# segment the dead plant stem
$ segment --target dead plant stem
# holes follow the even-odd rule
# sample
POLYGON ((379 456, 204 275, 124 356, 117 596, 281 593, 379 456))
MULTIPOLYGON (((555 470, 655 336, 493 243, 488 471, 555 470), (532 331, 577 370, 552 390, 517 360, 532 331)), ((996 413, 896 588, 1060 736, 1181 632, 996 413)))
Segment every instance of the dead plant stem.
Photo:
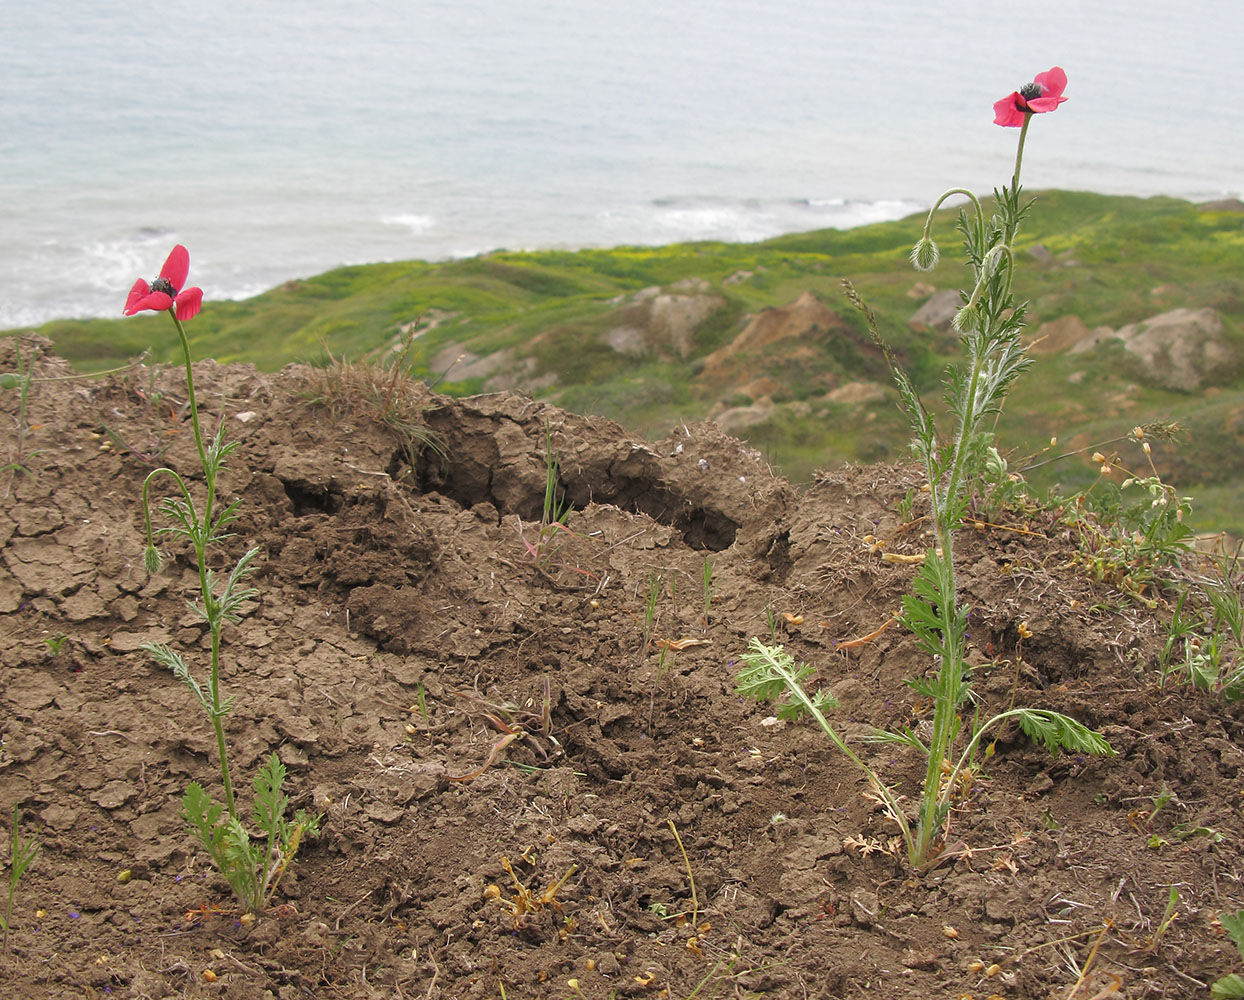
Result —
POLYGON ((670 819, 668 823, 677 843, 686 867, 692 899, 692 913, 691 926, 694 933, 698 918, 698 900, 695 882, 688 856, 674 821, 670 819))

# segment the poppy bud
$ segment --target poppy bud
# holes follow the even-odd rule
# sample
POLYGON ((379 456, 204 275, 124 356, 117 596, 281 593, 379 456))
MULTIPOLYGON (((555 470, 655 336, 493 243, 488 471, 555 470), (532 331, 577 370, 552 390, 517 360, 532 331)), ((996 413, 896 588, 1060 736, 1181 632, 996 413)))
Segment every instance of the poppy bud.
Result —
POLYGON ((148 573, 153 575, 159 573, 162 568, 162 558, 158 549, 153 545, 149 545, 145 548, 144 555, 144 563, 148 573))
POLYGON ((979 326, 980 320, 979 308, 973 303, 969 302, 958 311, 952 320, 952 324, 957 332, 969 332, 979 326))
POLYGON ((931 271, 936 267, 940 256, 939 250, 935 242, 926 235, 920 239, 911 252, 910 259, 915 269, 922 271, 931 271))

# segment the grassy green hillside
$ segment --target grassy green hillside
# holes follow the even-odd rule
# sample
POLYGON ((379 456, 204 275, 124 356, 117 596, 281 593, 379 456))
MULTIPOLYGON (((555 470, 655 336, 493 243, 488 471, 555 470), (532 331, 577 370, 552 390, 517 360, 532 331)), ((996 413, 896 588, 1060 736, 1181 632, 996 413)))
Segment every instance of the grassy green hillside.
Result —
MULTIPOLYGON (((793 235, 754 244, 700 243, 571 252, 499 252, 468 260, 441 263, 411 262, 343 268, 239 302, 211 302, 188 327, 196 354, 275 369, 290 361, 339 356, 382 359, 401 346, 414 320, 425 317, 406 357, 414 373, 455 394, 515 386, 575 410, 603 413, 645 433, 664 433, 673 423, 727 407, 764 405, 763 418, 738 430, 793 479, 806 478, 812 468, 843 460, 872 461, 902 454, 907 434, 881 359, 840 290, 843 277, 852 280, 878 314, 882 333, 933 399, 943 364, 958 358, 954 336, 909 328, 908 319, 924 299, 909 294, 919 280, 947 290, 965 283, 965 270, 956 263, 955 208, 942 213, 935 232, 944 262, 931 276, 914 273, 905 258, 924 219, 793 235), (837 317, 820 319, 815 329, 745 350, 735 341, 754 315, 794 302, 807 291, 837 317), (834 391, 854 382, 887 386, 880 398, 844 399, 834 391)), ((1030 301, 1030 327, 1067 316, 1114 329, 1178 307, 1217 309, 1237 347, 1244 327, 1244 213, 1167 198, 1140 199, 1051 190, 1040 194, 1019 243, 1018 293, 1030 301)), ((1108 344, 1083 354, 1043 354, 1009 400, 998 433, 1015 460, 1046 447, 1052 435, 1074 448, 1118 438, 1137 422, 1177 419, 1186 429, 1178 443, 1157 448, 1158 466, 1197 499, 1197 528, 1222 527, 1244 534, 1244 513, 1237 499, 1244 484, 1244 378, 1232 367, 1201 390, 1179 393, 1150 383, 1120 347, 1108 344)), ((58 352, 84 371, 119 364, 150 346, 157 361, 175 361, 174 333, 166 318, 149 314, 131 319, 52 322, 37 331, 55 341, 58 352)), ((1039 484, 1082 485, 1096 473, 1086 457, 1073 457, 1033 472, 1039 484)), ((1141 460, 1121 447, 1124 462, 1141 460)))

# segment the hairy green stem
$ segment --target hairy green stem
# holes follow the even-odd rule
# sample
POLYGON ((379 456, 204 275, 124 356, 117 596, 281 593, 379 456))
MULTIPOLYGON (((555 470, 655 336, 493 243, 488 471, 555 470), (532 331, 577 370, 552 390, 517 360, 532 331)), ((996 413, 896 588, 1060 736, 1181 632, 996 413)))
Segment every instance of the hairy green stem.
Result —
POLYGON ((982 210, 979 200, 973 192, 964 188, 952 188, 943 193, 934 203, 927 216, 924 231, 924 237, 930 237, 933 219, 935 214, 947 199, 957 194, 965 196, 972 202, 975 212, 975 216, 978 220, 983 217, 982 210))
POLYGON ((151 518, 149 496, 150 483, 157 475, 168 474, 173 478, 185 501, 190 518, 195 519, 193 498, 182 477, 175 470, 165 467, 153 470, 144 480, 141 494, 144 515, 145 529, 148 546, 152 546, 154 542, 154 532, 151 518))
POLYGON ((1032 112, 1025 112, 1023 124, 1021 128, 1017 149, 1011 187, 1012 191, 1018 191, 1022 162, 1023 151, 1027 132, 1031 120, 1033 116, 1032 112))
POLYGON ((214 496, 215 478, 215 470, 209 462, 201 432, 193 377, 190 348, 187 335, 181 321, 177 318, 175 306, 169 308, 169 313, 177 329, 182 347, 190 413, 197 450, 207 483, 207 495, 202 523, 205 527, 210 524, 214 496))
MULTIPOLYGON (((953 538, 959 497, 966 484, 968 454, 979 418, 977 405, 988 340, 983 329, 969 331, 967 338, 971 360, 971 374, 961 402, 962 409, 944 487, 939 488, 935 451, 925 452, 925 464, 930 483, 931 512, 938 550, 935 554, 943 569, 938 574, 938 611, 944 626, 942 632, 943 656, 937 679, 938 696, 935 700, 933 725, 915 840, 909 852, 914 866, 926 863, 940 827, 945 802, 942 792, 942 768, 960 725, 957 714, 963 696, 964 662, 963 636, 956 624, 957 598, 953 538)), ((989 279, 990 260, 1005 254, 1008 258, 1008 293, 1014 256, 1009 245, 1013 223, 1008 217, 1003 241, 982 254, 979 277, 967 308, 975 308, 989 279)))
POLYGON ((215 733, 227 810, 230 817, 236 816, 236 805, 231 780, 223 722, 227 710, 222 708, 220 693, 220 650, 223 621, 222 612, 211 590, 208 577, 206 547, 211 535, 211 521, 215 498, 217 470, 214 453, 210 458, 202 436, 194 384, 190 348, 185 328, 176 315, 176 307, 170 307, 169 313, 177 329, 182 346, 190 414, 196 446, 205 479, 206 495, 201 519, 193 517, 193 505, 190 510, 194 528, 191 532, 205 613, 210 627, 211 641, 209 687, 211 706, 209 713, 215 733))
POLYGON ((237 814, 231 781, 223 723, 223 717, 227 711, 221 708, 219 689, 220 637, 222 623, 218 620, 211 625, 211 652, 210 695, 212 702, 211 716, 216 738, 227 811, 232 818, 237 814))

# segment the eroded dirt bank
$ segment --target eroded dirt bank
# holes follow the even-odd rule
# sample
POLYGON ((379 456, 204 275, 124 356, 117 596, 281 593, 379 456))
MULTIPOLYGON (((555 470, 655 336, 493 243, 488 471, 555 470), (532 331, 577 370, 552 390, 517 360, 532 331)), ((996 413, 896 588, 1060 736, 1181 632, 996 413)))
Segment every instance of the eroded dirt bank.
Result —
MULTIPOLYGON (((331 414, 304 403, 308 369, 268 374, 205 363, 195 367, 210 424, 225 398, 234 453, 224 492, 244 497, 230 553, 261 545, 258 597, 226 634, 226 689, 239 698, 227 724, 239 788, 273 748, 288 766, 293 803, 325 812, 324 829, 281 882, 277 909, 248 926, 178 817, 183 786, 217 776, 212 730, 189 694, 138 647, 169 641, 202 668, 204 629, 185 603, 198 579, 184 551, 156 578, 143 571, 139 490, 152 460, 195 468, 178 371, 36 384, 24 445, 32 475, 14 475, 0 519, 1 816, 19 810, 44 849, 18 889, 9 951, 0 955, 0 994, 16 997, 571 997, 570 978, 585 997, 1066 997, 1100 938, 1082 998, 1119 979, 1128 998, 1208 995, 1201 985, 1234 968, 1238 956, 1213 919, 1244 904, 1240 880, 1241 712, 1179 688, 1160 694, 1151 682, 1169 611, 1149 612, 1081 575, 1068 537, 1052 520, 964 534, 961 565, 980 697, 988 708, 1018 702, 1060 709, 1105 732, 1119 754, 1110 760, 1050 756, 1009 731, 954 813, 952 835, 975 849, 968 857, 916 876, 885 849, 894 832, 856 774, 810 726, 780 722, 733 691, 746 639, 771 630, 839 696, 844 729, 920 724, 927 709, 902 682, 930 666, 897 625, 862 643, 895 612, 914 567, 885 560, 866 535, 903 554, 922 550, 920 526, 903 529, 898 504, 920 480, 906 467, 843 468, 798 492, 711 423, 686 426, 651 444, 615 425, 505 394, 457 400, 428 395, 422 422, 439 447, 410 451, 364 412, 331 414), (559 457, 569 528, 540 543, 546 427, 559 457), (1180 916, 1152 947, 1172 886, 1178 889, 1180 916), (516 881, 533 894, 535 912, 515 918, 516 881), (705 623, 705 561, 714 591, 705 623)), ((877 768, 911 797, 922 768, 907 750, 860 744, 877 768)), ((7 418, 0 439, 12 455, 18 440, 7 418)), ((67 373, 45 356, 39 375, 67 373)))

